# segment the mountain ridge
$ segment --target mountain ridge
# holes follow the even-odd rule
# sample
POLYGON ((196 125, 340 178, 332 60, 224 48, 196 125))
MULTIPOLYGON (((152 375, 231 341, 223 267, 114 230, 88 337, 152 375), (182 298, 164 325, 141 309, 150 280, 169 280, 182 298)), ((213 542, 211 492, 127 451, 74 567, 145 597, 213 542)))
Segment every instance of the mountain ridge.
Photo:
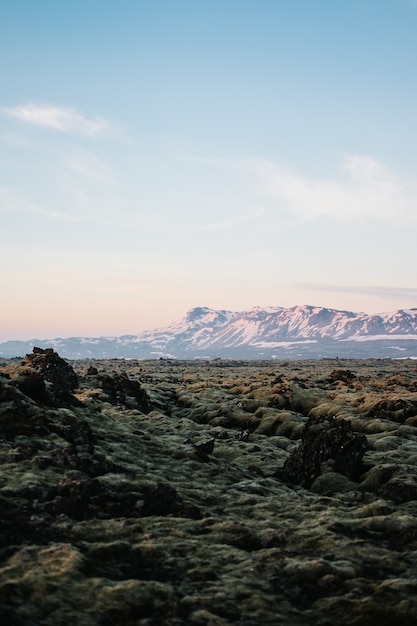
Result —
POLYGON ((403 309, 372 315, 312 305, 299 305, 287 308, 276 306, 254 307, 244 311, 219 310, 201 306, 193 307, 180 319, 164 327, 149 330, 136 334, 113 337, 76 337, 21 341, 9 341, 0 343, 0 356, 6 358, 17 357, 31 351, 34 346, 51 347, 68 359, 93 358, 217 358, 244 358, 259 359, 282 358, 322 358, 339 356, 343 358, 389 358, 395 356, 417 358, 417 308, 403 309))

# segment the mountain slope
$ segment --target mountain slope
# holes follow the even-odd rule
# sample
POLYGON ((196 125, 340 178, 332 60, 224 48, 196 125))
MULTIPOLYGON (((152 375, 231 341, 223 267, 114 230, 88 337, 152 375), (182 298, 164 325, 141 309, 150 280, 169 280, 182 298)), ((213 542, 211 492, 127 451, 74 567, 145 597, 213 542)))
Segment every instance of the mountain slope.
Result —
POLYGON ((33 346, 51 347, 67 358, 211 358, 215 357, 240 358, 318 358, 339 356, 352 358, 401 356, 406 357, 417 357, 417 308, 399 310, 377 315, 371 315, 307 305, 288 308, 276 307, 256 307, 247 311, 237 312, 198 307, 192 309, 181 319, 165 327, 132 335, 116 337, 54 339, 50 340, 12 341, 0 344, 0 356, 7 357, 21 356, 32 350, 33 346))

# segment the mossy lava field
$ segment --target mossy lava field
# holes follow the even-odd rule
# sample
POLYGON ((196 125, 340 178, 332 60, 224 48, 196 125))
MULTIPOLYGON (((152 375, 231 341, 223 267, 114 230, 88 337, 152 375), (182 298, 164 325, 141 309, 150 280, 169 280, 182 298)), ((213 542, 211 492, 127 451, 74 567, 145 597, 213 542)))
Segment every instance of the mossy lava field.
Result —
POLYGON ((5 626, 131 626, 312 625, 408 626, 417 624, 417 360, 230 361, 108 360, 65 361, 54 350, 37 348, 23 359, 0 360, 0 623, 5 626))

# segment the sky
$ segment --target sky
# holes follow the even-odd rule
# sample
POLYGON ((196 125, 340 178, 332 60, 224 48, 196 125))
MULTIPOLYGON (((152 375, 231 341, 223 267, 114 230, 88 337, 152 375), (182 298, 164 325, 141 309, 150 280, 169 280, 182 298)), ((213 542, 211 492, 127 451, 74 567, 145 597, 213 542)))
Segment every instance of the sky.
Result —
POLYGON ((258 306, 292 306, 308 304, 372 314, 417 306, 417 110, 417 0, 119 0, 36 0, 16 0, 0 3, 0 340, 134 334, 168 325, 196 305, 238 311, 258 306))

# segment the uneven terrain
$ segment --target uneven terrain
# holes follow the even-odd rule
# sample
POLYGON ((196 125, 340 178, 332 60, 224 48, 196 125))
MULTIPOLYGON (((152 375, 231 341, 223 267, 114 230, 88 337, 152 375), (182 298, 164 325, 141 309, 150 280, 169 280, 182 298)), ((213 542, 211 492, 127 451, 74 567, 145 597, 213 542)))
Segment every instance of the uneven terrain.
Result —
POLYGON ((36 349, 25 358, 0 361, 0 622, 6 626, 118 626, 313 625, 415 625, 417 621, 417 362, 412 360, 208 361, 152 360, 63 361, 53 350, 36 349))

